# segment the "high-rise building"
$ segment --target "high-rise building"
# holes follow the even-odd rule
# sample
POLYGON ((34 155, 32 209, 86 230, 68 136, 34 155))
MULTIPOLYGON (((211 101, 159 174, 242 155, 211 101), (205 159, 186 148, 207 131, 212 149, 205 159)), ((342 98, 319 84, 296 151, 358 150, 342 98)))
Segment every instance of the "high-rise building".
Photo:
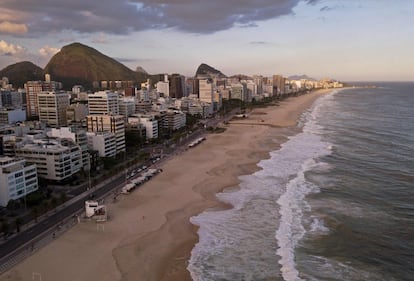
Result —
POLYGON ((119 98, 118 94, 110 91, 99 91, 89 95, 88 97, 89 115, 101 115, 108 114, 119 115, 119 98))
POLYGON ((214 102, 213 101, 213 93, 214 89, 213 84, 211 79, 199 79, 199 97, 200 101, 210 103, 214 102))
POLYGON ((124 116, 120 115, 89 115, 87 118, 87 128, 88 132, 103 132, 107 131, 115 134, 116 140, 116 154, 118 154, 125 151, 125 127, 124 116))
POLYGON ((27 110, 27 117, 38 117, 38 113, 37 94, 43 91, 43 82, 41 81, 28 81, 25 85, 26 94, 27 110))
POLYGON ((259 75, 254 75, 253 78, 254 83, 257 85, 257 95, 261 95, 263 92, 263 83, 264 85, 263 79, 264 81, 263 76, 259 75))
POLYGON ((39 117, 39 121, 45 122, 47 124, 51 127, 58 127, 67 125, 66 111, 69 106, 69 95, 65 92, 42 92, 37 94, 37 98, 39 117))
POLYGON ((38 93, 46 91, 50 92, 55 91, 56 91, 62 88, 62 84, 59 82, 52 81, 48 82, 44 81, 27 81, 24 86, 25 86, 26 93, 27 113, 27 117, 31 118, 40 116, 39 115, 37 100, 37 97, 38 93))
POLYGON ((273 95, 275 96, 280 95, 284 95, 285 93, 285 84, 286 78, 280 75, 273 75, 273 95))
POLYGON ((172 98, 176 98, 178 99, 183 97, 184 95, 185 97, 185 77, 181 75, 177 74, 171 74, 169 78, 170 83, 169 84, 169 96, 172 98))
POLYGON ((170 90, 169 92, 170 87, 169 83, 168 76, 166 73, 164 76, 164 80, 162 81, 157 82, 156 87, 158 95, 159 94, 165 97, 169 97, 170 95, 170 90))

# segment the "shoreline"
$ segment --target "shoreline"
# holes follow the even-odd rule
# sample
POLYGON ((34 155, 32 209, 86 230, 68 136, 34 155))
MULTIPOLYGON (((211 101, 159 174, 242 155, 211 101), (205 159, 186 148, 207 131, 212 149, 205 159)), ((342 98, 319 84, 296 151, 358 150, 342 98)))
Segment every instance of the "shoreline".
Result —
POLYGON ((279 106, 255 109, 247 119, 233 120, 226 126, 227 130, 220 134, 209 134, 206 141, 199 145, 169 159, 162 164, 163 172, 128 196, 123 196, 118 202, 107 204, 111 218, 100 230, 95 222, 81 223, 1 276, 0 280, 31 280, 33 272, 41 274, 43 280, 192 280, 187 267, 191 252, 198 239, 197 231, 198 227, 190 223, 189 219, 209 208, 232 208, 216 199, 216 194, 228 188, 238 188, 239 176, 259 171, 258 162, 269 157, 269 152, 276 149, 285 141, 287 136, 279 136, 275 139, 270 133, 275 130, 287 130, 294 128, 301 114, 312 106, 315 100, 333 89, 315 91, 298 97, 292 97, 280 102, 279 106))

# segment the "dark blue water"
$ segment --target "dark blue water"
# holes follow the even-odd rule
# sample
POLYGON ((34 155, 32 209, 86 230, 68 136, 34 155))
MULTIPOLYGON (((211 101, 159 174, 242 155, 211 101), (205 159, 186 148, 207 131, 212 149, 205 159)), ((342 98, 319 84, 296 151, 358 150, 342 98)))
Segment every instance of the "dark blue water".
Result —
POLYGON ((218 194, 219 199, 235 207, 228 210, 209 210, 191 219, 199 228, 199 242, 193 250, 188 267, 194 280, 250 280, 255 281, 284 280, 288 281, 311 280, 414 280, 414 83, 394 83, 390 84, 378 84, 378 88, 357 88, 341 90, 318 99, 310 110, 303 115, 298 130, 275 129, 273 133, 275 137, 286 134, 291 136, 277 151, 270 152, 270 158, 262 161, 258 164, 261 169, 253 174, 240 177, 241 183, 237 188, 218 194))
POLYGON ((311 208, 307 215, 318 219, 327 228, 325 232, 313 235, 309 232, 296 248, 297 268, 302 278, 308 280, 414 280, 414 83, 379 84, 379 88, 362 89, 358 88, 341 91, 333 96, 330 102, 324 106, 318 123, 323 128, 319 131, 323 140, 331 144, 332 153, 318 160, 326 165, 327 169, 307 171, 306 176, 307 180, 318 187, 319 191, 310 195, 306 199, 311 208))

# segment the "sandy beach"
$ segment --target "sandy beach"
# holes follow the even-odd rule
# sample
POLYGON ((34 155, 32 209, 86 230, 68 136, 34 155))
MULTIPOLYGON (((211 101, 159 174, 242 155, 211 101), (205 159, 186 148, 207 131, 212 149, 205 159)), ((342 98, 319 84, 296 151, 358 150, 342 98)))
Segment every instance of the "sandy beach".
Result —
POLYGON ((93 281, 136 280, 191 280, 187 267, 192 248, 197 242, 197 228, 189 222, 190 218, 209 208, 229 208, 215 199, 215 194, 227 188, 234 188, 238 186, 240 175, 250 174, 259 168, 255 164, 268 157, 269 151, 277 149, 279 145, 285 141, 283 134, 275 138, 274 130, 295 126, 301 114, 312 105, 316 98, 332 90, 320 90, 302 96, 291 98, 281 102, 278 106, 256 109, 247 118, 234 120, 227 125, 224 133, 208 134, 206 141, 195 147, 172 157, 158 166, 163 169, 161 173, 129 195, 119 196, 119 201, 107 203, 111 220, 98 226, 95 222, 81 222, 45 247, 38 250, 31 256, 7 272, 0 276, 0 280, 34 280, 51 281, 59 280, 64 281, 84 280, 93 281))

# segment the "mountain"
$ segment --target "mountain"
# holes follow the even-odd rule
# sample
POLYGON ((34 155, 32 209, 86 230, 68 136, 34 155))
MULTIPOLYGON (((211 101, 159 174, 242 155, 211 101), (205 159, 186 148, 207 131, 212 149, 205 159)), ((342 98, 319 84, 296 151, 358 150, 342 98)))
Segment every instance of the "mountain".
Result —
POLYGON ((224 78, 227 76, 222 73, 222 72, 204 63, 202 63, 198 68, 195 75, 196 77, 199 75, 209 75, 218 76, 224 78))
POLYGON ((242 74, 236 74, 238 75, 234 75, 229 78, 232 78, 240 80, 238 81, 245 80, 249 80, 253 79, 249 76, 242 74))
POLYGON ((8 66, 0 71, 0 77, 8 77, 10 83, 14 85, 14 88, 23 87, 26 81, 35 80, 44 80, 44 74, 43 69, 29 61, 25 61, 17 63, 8 66))
POLYGON ((45 68, 45 73, 49 73, 54 81, 58 81, 62 82, 65 88, 71 87, 76 84, 80 84, 89 89, 92 85, 93 81, 112 80, 122 80, 140 82, 144 81, 147 78, 148 74, 141 68, 139 72, 135 72, 114 59, 109 57, 90 47, 79 43, 72 43, 62 48, 58 53, 53 56, 45 68))
POLYGON ((317 80, 306 75, 291 75, 293 76, 289 76, 288 79, 293 80, 299 80, 303 79, 312 81, 316 81, 317 80))

